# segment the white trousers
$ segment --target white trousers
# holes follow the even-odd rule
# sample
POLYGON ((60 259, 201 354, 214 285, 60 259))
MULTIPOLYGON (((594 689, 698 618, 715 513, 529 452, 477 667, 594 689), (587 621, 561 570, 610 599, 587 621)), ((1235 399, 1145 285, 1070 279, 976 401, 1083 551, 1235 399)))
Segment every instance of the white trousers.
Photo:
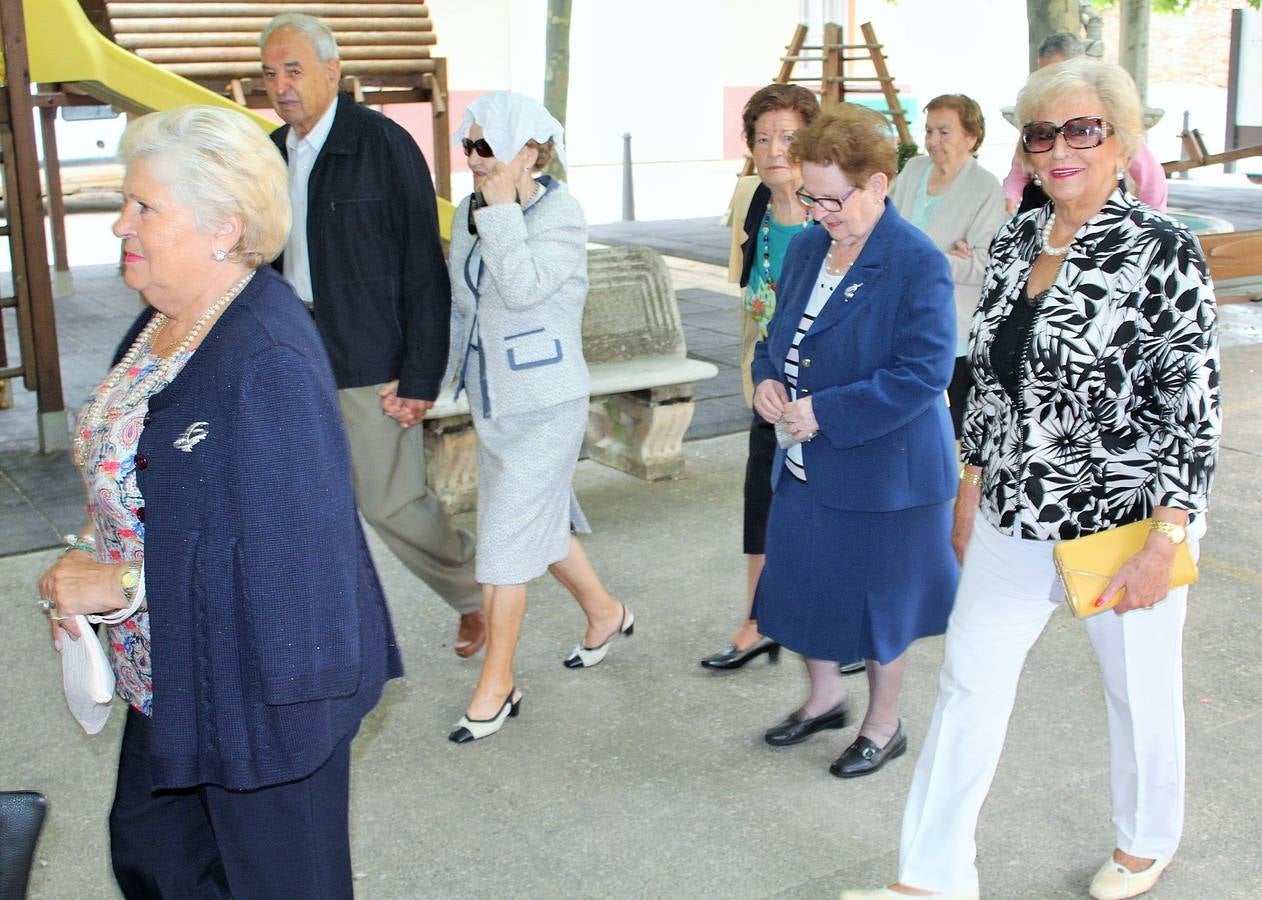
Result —
MULTIPOLYGON (((902 826, 899 881, 910 886, 942 892, 978 893, 975 835, 978 817, 998 764, 1024 659, 1064 596, 1052 560, 1053 542, 1023 540, 1002 534, 979 513, 965 560, 953 611, 948 624, 937 702, 913 778, 902 826)), ((1151 610, 1137 610, 1121 615, 1106 611, 1083 621, 1098 658, 1104 684, 1109 733, 1112 801, 1117 848, 1141 858, 1170 858, 1179 844, 1183 824, 1185 763, 1182 687, 1182 637, 1187 595, 1187 586, 1174 590, 1151 610)), ((1194 556, 1204 527, 1203 517, 1188 529, 1194 556)))

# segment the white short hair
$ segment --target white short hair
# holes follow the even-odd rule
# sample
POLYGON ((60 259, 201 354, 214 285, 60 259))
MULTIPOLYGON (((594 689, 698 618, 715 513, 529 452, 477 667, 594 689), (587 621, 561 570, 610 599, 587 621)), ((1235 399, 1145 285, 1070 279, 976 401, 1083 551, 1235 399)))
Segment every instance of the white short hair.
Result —
POLYGON ((243 233, 230 254, 253 269, 276 258, 286 245, 291 223, 287 168, 281 154, 259 125, 241 112, 218 106, 186 106, 142 116, 128 125, 117 152, 125 167, 143 159, 156 163, 154 175, 170 189, 177 203, 192 211, 197 229, 207 235, 233 216, 240 220, 243 233))
POLYGON ((260 51, 273 33, 283 28, 289 28, 299 31, 308 39, 321 63, 339 58, 339 49, 332 31, 319 19, 309 15, 297 13, 283 13, 274 17, 265 27, 260 35, 259 44, 260 51))

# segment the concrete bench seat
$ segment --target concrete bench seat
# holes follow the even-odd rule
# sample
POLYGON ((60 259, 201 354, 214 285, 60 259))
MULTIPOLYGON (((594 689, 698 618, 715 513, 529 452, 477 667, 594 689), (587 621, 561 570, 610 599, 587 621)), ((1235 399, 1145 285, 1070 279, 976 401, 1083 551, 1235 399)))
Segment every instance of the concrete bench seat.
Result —
MULTIPOLYGON (((671 386, 682 383, 693 383, 715 377, 718 371, 716 365, 700 360, 664 355, 660 356, 593 364, 589 365, 591 377, 591 396, 596 397, 646 389, 671 386)), ((466 394, 455 400, 452 386, 445 386, 426 417, 426 421, 460 415, 468 415, 470 411, 466 394)))
MULTIPOLYGON (((658 252, 642 247, 616 247, 588 251, 589 291, 583 317, 583 343, 592 383, 585 452, 592 459, 649 481, 675 478, 683 474, 682 440, 695 410, 695 383, 718 375, 718 367, 708 362, 688 358, 677 303, 666 267, 658 252)), ((463 511, 476 506, 476 439, 466 395, 454 400, 452 386, 445 386, 423 423, 429 485, 450 512, 463 511)))

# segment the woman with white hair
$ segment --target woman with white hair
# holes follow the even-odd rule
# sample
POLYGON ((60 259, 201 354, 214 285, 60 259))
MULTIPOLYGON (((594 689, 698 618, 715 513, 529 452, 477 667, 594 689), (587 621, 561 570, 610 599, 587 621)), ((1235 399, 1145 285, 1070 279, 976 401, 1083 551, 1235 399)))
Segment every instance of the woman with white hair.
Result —
POLYGON ((582 349, 582 314, 587 292, 586 225, 581 209, 562 183, 541 173, 554 155, 563 162, 562 126, 539 103, 519 94, 498 91, 478 98, 467 108, 459 137, 473 174, 475 193, 462 201, 455 214, 449 262, 453 292, 452 327, 453 370, 459 392, 467 390, 478 442, 478 534, 476 569, 488 632, 485 658, 474 696, 448 739, 462 744, 495 734, 520 709, 521 695, 513 677, 513 658, 525 611, 527 583, 548 570, 574 595, 588 621, 584 637, 564 661, 566 668, 592 667, 603 660, 615 638, 633 634, 634 615, 606 591, 573 532, 588 530, 571 486, 587 422, 590 380, 582 349))
POLYGON ((1014 218, 997 234, 971 335, 970 361, 976 380, 966 409, 961 479, 952 540, 964 567, 948 628, 937 703, 911 787, 903 821, 899 883, 877 891, 846 892, 842 898, 930 895, 978 897, 975 834, 979 815, 997 767, 1025 656, 1064 597, 1052 560, 1055 543, 1142 521, 1149 525, 1142 548, 1123 563, 1094 604, 1100 612, 1083 621, 1105 682, 1115 847, 1090 884, 1090 896, 1102 900, 1134 897, 1153 888, 1178 848, 1183 824, 1185 768, 1181 641, 1189 588, 1171 586, 1176 545, 1187 540, 1194 555, 1202 534, 1221 430, 1220 378, 1214 293, 1198 243, 1185 227, 1126 194, 1117 183, 1142 139, 1139 97, 1130 76, 1117 65, 1079 58, 1032 73, 1016 102, 1024 162, 1038 175, 1053 203, 1014 218))
POLYGON ((119 358, 77 416, 72 453, 87 486, 87 522, 38 584, 56 644, 96 639, 89 622, 105 622, 117 694, 128 706, 110 825, 112 870, 125 897, 349 897, 353 893, 347 818, 351 740, 388 679, 402 674, 392 626, 356 513, 332 373, 310 315, 282 277, 267 266, 285 244, 290 222, 285 163, 262 130, 240 113, 214 107, 186 107, 137 119, 123 137, 124 205, 113 231, 124 243, 124 280, 150 303, 120 345, 119 358))

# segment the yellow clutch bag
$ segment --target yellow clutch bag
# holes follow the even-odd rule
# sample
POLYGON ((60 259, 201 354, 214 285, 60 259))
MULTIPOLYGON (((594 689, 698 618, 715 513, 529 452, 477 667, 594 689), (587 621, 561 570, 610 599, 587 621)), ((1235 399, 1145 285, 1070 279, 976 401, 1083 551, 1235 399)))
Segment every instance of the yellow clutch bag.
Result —
MULTIPOLYGON (((1053 557, 1059 575, 1064 585, 1068 605, 1076 617, 1085 618, 1110 609, 1121 599, 1124 591, 1119 591, 1110 603, 1097 608, 1094 604, 1123 563, 1142 548, 1151 530, 1151 520, 1146 520, 1058 543, 1053 550, 1053 557)), ((1186 539, 1176 546, 1171 588, 1193 583, 1198 579, 1198 572, 1186 539)))

